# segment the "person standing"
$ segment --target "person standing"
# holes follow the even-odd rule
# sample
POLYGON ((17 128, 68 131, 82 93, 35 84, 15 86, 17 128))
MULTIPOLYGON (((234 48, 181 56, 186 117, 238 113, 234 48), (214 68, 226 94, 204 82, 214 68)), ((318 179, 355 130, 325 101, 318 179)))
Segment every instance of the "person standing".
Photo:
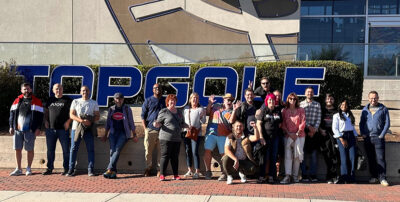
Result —
POLYGON ((367 154, 369 166, 369 170, 371 175, 370 183, 377 183, 379 178, 381 185, 385 186, 389 186, 386 177, 386 171, 385 148, 385 136, 390 126, 390 118, 388 109, 384 105, 379 102, 379 97, 378 92, 372 91, 368 93, 369 103, 363 108, 361 116, 359 125, 361 134, 364 139, 365 149, 367 154))
POLYGON ((16 153, 16 159, 17 167, 14 171, 10 173, 10 176, 15 176, 22 175, 21 161, 22 159, 22 147, 27 151, 27 162, 26 175, 32 175, 31 167, 34 156, 34 148, 36 136, 40 135, 40 128, 42 124, 43 118, 43 108, 41 100, 36 97, 32 95, 32 89, 30 83, 23 83, 21 86, 21 95, 16 98, 13 103, 10 110, 9 125, 9 132, 13 137, 13 148, 16 153))
POLYGON ((306 135, 304 147, 304 160, 301 165, 302 175, 302 182, 317 182, 318 180, 316 176, 317 166, 317 150, 320 146, 318 129, 321 122, 321 108, 320 103, 313 100, 314 95, 314 91, 312 87, 306 87, 305 93, 306 99, 300 103, 300 107, 305 110, 306 122, 306 127, 305 129, 306 135), (308 158, 311 161, 308 166, 307 163, 308 158))
POLYGON ((356 138, 358 135, 356 131, 354 126, 355 122, 355 119, 348 105, 348 100, 344 100, 340 103, 338 112, 333 117, 332 128, 334 136, 337 140, 337 145, 338 143, 339 148, 341 163, 340 176, 337 183, 339 184, 344 182, 349 183, 355 183, 355 169, 356 147, 356 138), (346 164, 350 161, 350 165, 346 164))
POLYGON ((245 91, 245 102, 241 103, 242 102, 238 101, 233 105, 233 110, 231 115, 229 121, 232 124, 236 122, 236 119, 244 124, 244 132, 245 136, 254 135, 254 130, 256 126, 256 120, 255 116, 256 112, 256 108, 254 105, 254 93, 252 89, 248 87, 245 91))
POLYGON ((186 155, 186 159, 188 168, 188 172, 184 176, 185 178, 190 176, 194 179, 198 179, 200 172, 200 160, 198 151, 200 143, 204 141, 204 136, 202 136, 202 124, 206 122, 206 110, 200 106, 199 101, 199 95, 195 92, 190 95, 189 103, 184 109, 184 117, 185 123, 190 127, 185 129, 183 133, 186 134, 188 130, 194 127, 197 131, 199 131, 198 135, 197 140, 190 139, 185 137, 184 139, 186 155), (192 165, 194 165, 195 170, 193 173, 192 165))
POLYGON ((182 128, 187 127, 184 122, 184 118, 181 112, 176 109, 177 98, 174 94, 169 94, 166 99, 166 108, 160 110, 157 119, 153 122, 153 126, 160 129, 160 133, 159 137, 160 141, 161 156, 160 161, 160 175, 159 177, 160 181, 165 181, 165 177, 166 171, 169 161, 171 161, 171 165, 173 173, 173 180, 181 180, 180 176, 178 175, 179 161, 180 144, 182 140, 181 135, 182 128))
POLYGON ((141 115, 142 121, 142 126, 145 132, 144 142, 145 152, 146 170, 145 168, 144 176, 147 177, 151 175, 152 164, 153 160, 152 160, 154 149, 158 149, 156 150, 157 154, 160 150, 159 133, 159 128, 153 127, 153 123, 156 119, 161 109, 165 108, 165 99, 162 95, 162 87, 157 83, 153 85, 153 96, 146 98, 142 106, 142 111, 141 115))
POLYGON ((48 101, 45 105, 45 120, 46 134, 47 156, 47 169, 41 174, 48 175, 52 174, 54 168, 55 152, 56 147, 57 139, 59 140, 62 148, 63 154, 63 166, 64 170, 61 175, 67 174, 69 167, 70 144, 69 131, 70 125, 72 120, 69 117, 69 111, 71 104, 72 100, 67 96, 63 96, 63 86, 58 83, 54 84, 52 89, 54 96, 50 97, 48 101))
MULTIPOLYGON (((262 77, 260 82, 261 86, 257 87, 254 91, 254 93, 256 96, 260 96, 262 100, 260 101, 262 102, 256 102, 256 108, 258 109, 262 106, 267 95, 275 91, 270 87, 271 84, 268 78, 266 77, 262 77)), ((249 88, 252 88, 252 84, 251 85, 250 83, 249 88)))
POLYGON ((86 86, 82 86, 80 90, 81 98, 75 99, 72 102, 70 109, 70 117, 73 121, 72 129, 71 134, 71 139, 70 158, 68 174, 67 172, 66 176, 70 177, 75 176, 75 167, 77 155, 79 148, 80 143, 83 138, 86 145, 88 156, 88 176, 94 176, 94 162, 95 158, 94 147, 94 135, 92 131, 97 129, 94 126, 95 122, 99 120, 100 116, 99 109, 97 102, 89 98, 90 96, 90 89, 86 86))
POLYGON ((293 177, 293 182, 299 182, 298 175, 299 167, 304 158, 304 153, 303 149, 305 140, 305 131, 306 122, 305 113, 303 108, 299 107, 299 101, 297 95, 294 93, 290 93, 287 98, 286 103, 286 107, 282 111, 282 116, 283 120, 282 125, 282 129, 285 135, 285 172, 286 176, 284 178, 280 183, 282 184, 286 184, 290 183, 290 178, 293 177))
POLYGON ((113 179, 117 178, 117 170, 116 166, 121 152, 125 144, 131 137, 135 143, 138 142, 137 136, 136 135, 134 121, 131 108, 124 104, 124 96, 121 92, 114 93, 114 101, 115 105, 109 108, 108 113, 106 124, 106 129, 105 136, 102 137, 104 142, 108 136, 110 144, 110 160, 106 171, 102 176, 109 179, 113 179))
POLYGON ((338 178, 340 173, 338 168, 340 160, 339 152, 335 145, 337 145, 332 129, 333 115, 337 113, 337 109, 334 105, 334 98, 331 93, 327 93, 325 99, 325 105, 322 109, 321 123, 320 126, 319 131, 321 135, 321 152, 324 158, 326 164, 327 170, 326 179, 329 184, 337 183, 338 178))

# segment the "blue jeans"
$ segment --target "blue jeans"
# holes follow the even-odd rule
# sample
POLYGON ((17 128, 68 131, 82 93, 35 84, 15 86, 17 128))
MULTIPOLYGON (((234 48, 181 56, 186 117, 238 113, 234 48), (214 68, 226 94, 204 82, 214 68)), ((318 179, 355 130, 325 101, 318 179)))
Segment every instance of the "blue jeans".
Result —
POLYGON ((302 173, 303 178, 306 177, 313 176, 311 177, 316 177, 317 163, 317 150, 315 149, 316 150, 312 150, 312 152, 304 152, 304 159, 300 166, 302 173), (310 161, 309 163, 306 162, 310 161), (307 166, 308 163, 308 167, 307 166))
MULTIPOLYGON (((88 171, 93 171, 94 165, 94 138, 92 134, 88 130, 83 136, 83 138, 85 142, 87 150, 88 156, 88 171)), ((79 137, 76 142, 74 141, 75 131, 76 130, 72 130, 71 135, 71 142, 70 155, 69 170, 72 171, 75 169, 75 165, 80 143, 82 139, 82 137, 79 137)))
POLYGON ((115 131, 114 133, 110 133, 109 137, 110 147, 110 161, 107 168, 113 171, 117 171, 116 167, 120 154, 121 151, 127 141, 127 138, 124 131, 115 131))
POLYGON ((382 180, 386 179, 386 170, 385 149, 385 140, 383 137, 382 139, 376 136, 371 136, 373 137, 368 137, 364 139, 364 144, 368 160, 369 168, 371 176, 380 180, 382 180))
POLYGON ((275 180, 277 175, 276 166, 278 151, 279 143, 281 136, 276 135, 276 136, 271 139, 266 140, 267 144, 267 148, 266 153, 264 156, 264 162, 261 166, 260 164, 259 176, 262 177, 264 177, 267 163, 269 160, 269 167, 268 176, 272 176, 275 180))
POLYGON ((344 132, 342 138, 347 141, 348 146, 345 148, 339 139, 337 139, 337 143, 339 148, 341 163, 340 169, 341 171, 341 178, 346 181, 353 182, 355 181, 355 165, 356 145, 356 140, 354 136, 353 131, 348 131, 350 132, 344 132), (350 165, 347 164, 350 163, 350 165))
POLYGON ((55 153, 56 147, 57 139, 59 139, 62 149, 63 153, 63 168, 68 171, 69 165, 69 160, 70 152, 69 148, 70 144, 69 135, 68 131, 63 130, 63 129, 59 130, 51 129, 46 129, 46 135, 47 155, 47 167, 49 170, 53 170, 54 168, 55 153))
POLYGON ((192 167, 193 163, 195 169, 199 169, 200 167, 200 160, 198 150, 200 144, 203 140, 204 137, 203 136, 199 136, 197 140, 197 141, 187 138, 184 138, 185 149, 186 155, 186 159, 187 165, 188 167, 192 167))

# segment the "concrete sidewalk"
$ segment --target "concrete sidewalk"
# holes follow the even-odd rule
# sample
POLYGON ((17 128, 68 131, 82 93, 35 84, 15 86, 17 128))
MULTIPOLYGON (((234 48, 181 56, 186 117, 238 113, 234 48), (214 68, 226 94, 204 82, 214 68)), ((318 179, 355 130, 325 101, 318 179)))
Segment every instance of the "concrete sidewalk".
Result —
POLYGON ((165 202, 169 201, 174 202, 216 202, 220 201, 239 202, 249 201, 254 202, 260 202, 264 201, 277 202, 289 201, 296 202, 309 202, 330 201, 332 200, 308 199, 275 198, 251 197, 227 196, 201 195, 189 195, 167 194, 137 194, 115 193, 82 193, 60 192, 33 192, 11 191, 0 191, 0 201, 8 202, 12 202, 16 201, 21 202, 50 202, 54 201, 61 202, 79 202, 83 201, 98 202, 114 202, 137 201, 152 201, 165 202))

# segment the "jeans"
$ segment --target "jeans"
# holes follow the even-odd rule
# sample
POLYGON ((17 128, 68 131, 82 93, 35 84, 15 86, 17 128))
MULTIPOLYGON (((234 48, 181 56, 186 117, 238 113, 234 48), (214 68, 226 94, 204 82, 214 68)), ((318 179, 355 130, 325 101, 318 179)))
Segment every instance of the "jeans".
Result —
POLYGON ((187 165, 188 167, 192 167, 193 163, 195 169, 199 169, 200 167, 200 160, 198 150, 200 144, 203 140, 203 136, 199 136, 197 140, 197 141, 187 138, 184 138, 185 149, 186 155, 186 159, 187 165))
POLYGON ((109 137, 110 147, 110 160, 107 169, 114 171, 117 171, 116 167, 120 154, 121 151, 127 141, 127 138, 125 134, 125 131, 115 131, 114 133, 110 133, 109 137))
MULTIPOLYGON (((83 138, 85 142, 87 150, 88 156, 88 171, 92 172, 94 167, 94 138, 90 131, 87 131, 83 136, 83 138)), ((71 135, 71 142, 70 155, 69 170, 72 171, 75 169, 75 165, 80 143, 82 139, 82 137, 79 137, 76 142, 74 141, 75 131, 76 130, 72 130, 71 135)))
POLYGON ((165 175, 169 160, 171 160, 171 165, 173 173, 174 176, 178 175, 179 158, 180 146, 180 142, 176 142, 164 140, 160 140, 161 159, 160 160, 160 173, 161 175, 165 175))
POLYGON ((300 166, 302 173, 303 178, 308 176, 312 176, 314 177, 316 176, 317 164, 317 151, 316 149, 309 152, 304 152, 304 160, 300 165, 300 166), (308 167, 307 165, 308 163, 308 167))
POLYGON ((63 153, 63 168, 68 171, 69 166, 69 162, 70 150, 69 146, 70 146, 69 132, 65 130, 61 129, 61 130, 50 129, 46 129, 46 135, 47 155, 47 167, 49 170, 53 170, 54 168, 55 153, 56 147, 57 139, 59 139, 62 149, 63 153))
POLYGON ((345 148, 339 139, 337 139, 337 143, 339 147, 340 156, 341 160, 341 164, 340 168, 341 174, 341 178, 346 181, 353 182, 355 181, 355 165, 356 145, 356 140, 354 136, 353 131, 349 131, 344 133, 342 137, 342 138, 347 141, 348 146, 345 148))
POLYGON ((368 137, 364 139, 364 143, 367 156, 368 160, 369 168, 371 176, 380 180, 382 180, 386 179, 386 170, 385 149, 385 140, 375 136, 369 137, 368 135, 368 137))
POLYGON ((268 175, 274 178, 275 179, 277 175, 276 166, 278 151, 279 143, 281 136, 276 135, 271 139, 266 140, 267 144, 267 148, 266 155, 264 155, 264 162, 261 166, 260 164, 259 176, 262 177, 264 177, 267 163, 269 160, 269 170, 268 175))

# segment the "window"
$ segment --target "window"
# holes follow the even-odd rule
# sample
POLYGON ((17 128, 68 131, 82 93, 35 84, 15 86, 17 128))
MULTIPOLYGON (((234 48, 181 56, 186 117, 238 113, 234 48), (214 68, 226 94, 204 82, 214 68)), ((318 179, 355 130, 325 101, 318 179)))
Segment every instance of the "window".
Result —
POLYGON ((368 11, 369 14, 398 14, 399 12, 398 7, 399 9, 399 0, 369 0, 368 11))

